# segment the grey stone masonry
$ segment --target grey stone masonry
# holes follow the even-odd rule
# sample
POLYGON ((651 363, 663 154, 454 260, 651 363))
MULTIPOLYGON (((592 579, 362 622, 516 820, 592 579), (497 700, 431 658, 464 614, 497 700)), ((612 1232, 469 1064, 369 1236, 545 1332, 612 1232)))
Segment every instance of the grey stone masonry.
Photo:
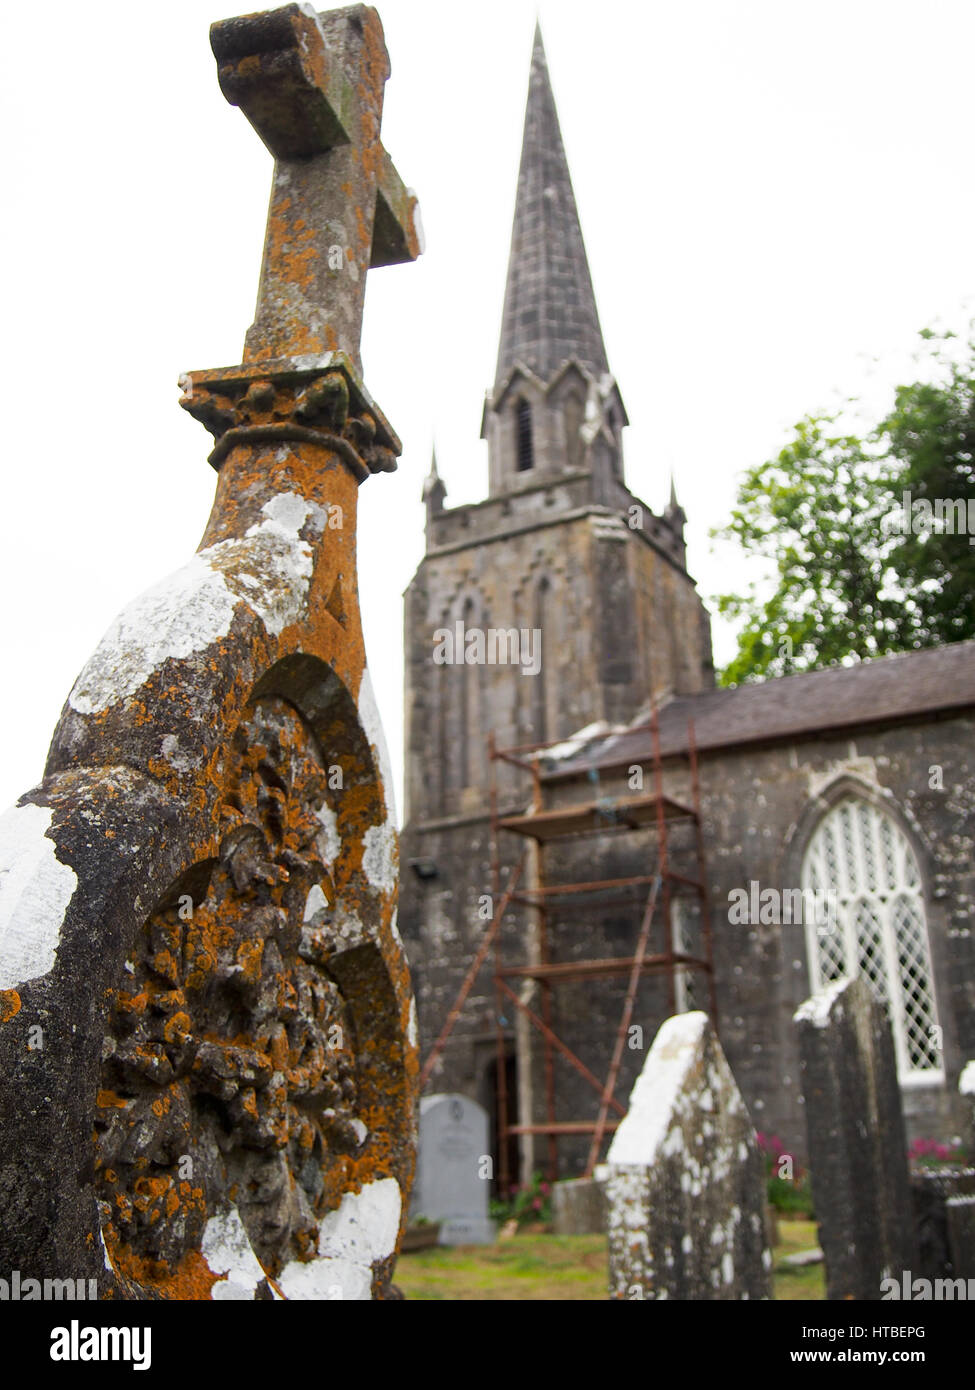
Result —
POLYGON ((771 1254, 765 1243, 765 1169, 748 1112, 707 1015, 697 1011, 668 1018, 660 1029, 630 1097, 629 1108, 616 1133, 603 1169, 608 1211, 610 1297, 618 1300, 667 1299, 706 1300, 762 1299, 771 1297, 771 1254))
POLYGON ((882 1281, 918 1266, 906 1141, 892 1035, 885 1011, 861 976, 841 980, 805 1002, 796 1013, 813 1197, 827 1271, 828 1299, 879 1300, 882 1281))

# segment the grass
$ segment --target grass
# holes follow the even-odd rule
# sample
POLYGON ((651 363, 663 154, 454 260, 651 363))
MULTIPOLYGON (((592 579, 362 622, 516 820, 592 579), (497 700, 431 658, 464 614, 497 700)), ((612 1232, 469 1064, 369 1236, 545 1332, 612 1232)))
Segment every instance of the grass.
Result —
POLYGON ((400 1256, 394 1280, 408 1299, 464 1301, 477 1300, 593 1301, 606 1299, 606 1240, 602 1235, 565 1237, 546 1234, 520 1233, 513 1238, 493 1246, 471 1247, 437 1247, 400 1256))
POLYGON ((818 1233, 816 1223, 808 1220, 786 1221, 780 1216, 778 1225, 779 1231, 779 1242, 773 1252, 775 1263, 773 1274, 776 1300, 823 1300, 825 1296, 825 1266, 821 1264, 797 1268, 782 1265, 783 1256, 815 1248, 818 1244, 818 1233))
MULTIPOLYGON (((407 1298, 426 1301, 604 1301, 607 1296, 607 1257, 605 1236, 562 1236, 521 1232, 512 1239, 492 1246, 474 1247, 438 1247, 406 1254, 399 1259, 394 1280, 407 1298)), ((781 1300, 823 1299, 824 1295, 824 1273, 822 1264, 795 1270, 780 1267, 783 1255, 815 1247, 818 1239, 813 1221, 779 1221, 780 1243, 775 1249, 775 1298, 781 1300)))

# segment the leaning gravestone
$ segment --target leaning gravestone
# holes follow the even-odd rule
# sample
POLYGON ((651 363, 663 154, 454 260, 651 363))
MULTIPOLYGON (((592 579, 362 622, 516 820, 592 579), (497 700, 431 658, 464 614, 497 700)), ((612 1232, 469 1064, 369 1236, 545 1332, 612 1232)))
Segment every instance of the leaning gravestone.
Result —
POLYGON ((891 1030, 883 1008, 864 979, 841 980, 805 1002, 794 1015, 798 1030, 813 1198, 826 1265, 828 1299, 879 1300, 883 1280, 918 1268, 907 1149, 891 1030))
POLYGON ((749 1114, 708 1017, 702 1011, 673 1016, 662 1025, 631 1094, 629 1108, 614 1137, 607 1160, 598 1172, 606 1186, 611 1299, 664 1299, 719 1300, 771 1298, 771 1254, 765 1242, 765 1169, 749 1114))
POLYGON ((130 604, 106 635, 73 687, 53 739, 43 781, 0 820, 0 1268, 35 1278, 98 1280, 99 1293, 120 1298, 386 1297, 415 1163, 416 1024, 404 952, 395 925, 396 839, 382 732, 365 665, 356 576, 356 504, 360 483, 393 467, 401 445, 360 381, 359 340, 367 269, 418 255, 413 205, 379 140, 388 59, 377 13, 359 4, 325 15, 294 5, 213 25, 211 39, 223 94, 247 116, 276 160, 258 307, 240 366, 184 376, 182 405, 214 435, 215 504, 199 550, 183 569, 130 604))
POLYGON ((951 1273, 954 1278, 962 1278, 968 1281, 968 1296, 972 1297, 972 1291, 975 1287, 975 1193, 951 1196, 946 1203, 946 1216, 949 1248, 951 1255, 952 1268, 951 1273))
POLYGON ((440 1223, 439 1243, 447 1245, 494 1243, 495 1223, 487 1216, 492 1166, 488 1145, 488 1115, 479 1104, 459 1094, 443 1094, 426 1097, 421 1101, 418 1169, 413 1208, 416 1215, 440 1223))

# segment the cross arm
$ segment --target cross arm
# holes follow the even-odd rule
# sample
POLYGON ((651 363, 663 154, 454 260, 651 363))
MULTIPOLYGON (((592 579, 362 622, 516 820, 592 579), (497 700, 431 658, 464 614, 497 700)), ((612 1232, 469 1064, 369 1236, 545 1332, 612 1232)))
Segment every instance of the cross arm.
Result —
POLYGON ((371 268, 413 261, 423 252, 424 246, 417 199, 413 191, 405 186, 384 149, 378 177, 376 208, 370 264, 371 268))

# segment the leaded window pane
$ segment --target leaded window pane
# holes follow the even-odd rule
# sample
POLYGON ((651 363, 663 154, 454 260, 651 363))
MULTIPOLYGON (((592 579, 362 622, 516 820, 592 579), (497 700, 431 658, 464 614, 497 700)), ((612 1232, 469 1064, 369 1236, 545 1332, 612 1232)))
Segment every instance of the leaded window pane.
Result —
POLYGON ((936 1040, 939 1034, 919 865, 908 840, 891 816, 867 801, 848 797, 831 809, 818 824, 807 848, 802 871, 802 889, 813 892, 829 890, 836 894, 837 911, 835 930, 825 931, 806 926, 811 988, 816 992, 848 973, 863 973, 890 1017, 901 1078, 939 1077, 943 1064, 936 1040))

